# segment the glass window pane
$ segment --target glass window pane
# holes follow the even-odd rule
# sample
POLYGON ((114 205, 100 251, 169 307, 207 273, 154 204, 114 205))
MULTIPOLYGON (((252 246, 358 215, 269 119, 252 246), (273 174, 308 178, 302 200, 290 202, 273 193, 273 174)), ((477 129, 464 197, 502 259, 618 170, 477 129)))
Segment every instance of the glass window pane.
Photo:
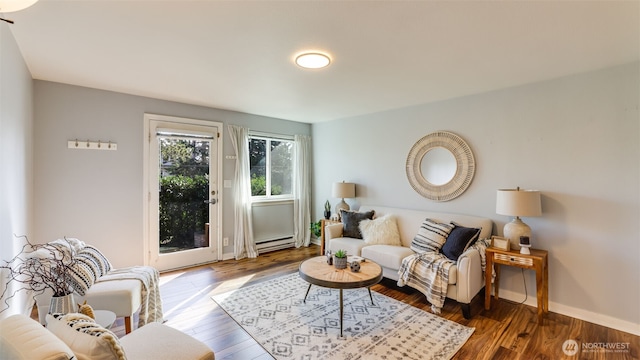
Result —
POLYGON ((263 139, 258 139, 252 138, 249 142, 250 163, 251 185, 251 190, 252 196, 263 196, 267 195, 266 190, 266 178, 267 174, 266 167, 267 162, 266 155, 266 145, 267 141, 263 139))
POLYGON ((271 148, 271 195, 292 195, 292 153, 293 143, 288 141, 279 141, 271 140, 271 148))
POLYGON ((159 193, 159 215, 160 253, 166 253, 180 251, 200 247, 209 247, 207 235, 209 216, 209 206, 204 200, 208 199, 209 181, 209 169, 210 141, 176 139, 169 137, 159 137, 160 164, 159 193))

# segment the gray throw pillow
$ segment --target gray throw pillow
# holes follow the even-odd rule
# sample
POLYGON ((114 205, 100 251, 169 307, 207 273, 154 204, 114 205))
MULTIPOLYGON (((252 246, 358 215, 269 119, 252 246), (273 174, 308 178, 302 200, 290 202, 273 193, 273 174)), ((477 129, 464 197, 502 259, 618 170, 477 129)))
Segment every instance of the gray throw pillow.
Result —
POLYGON ((341 217, 343 225, 343 237, 347 237, 359 239, 362 239, 362 235, 359 228, 360 221, 368 219, 371 220, 375 214, 375 211, 373 210, 365 212, 361 212, 346 210, 341 210, 341 217))

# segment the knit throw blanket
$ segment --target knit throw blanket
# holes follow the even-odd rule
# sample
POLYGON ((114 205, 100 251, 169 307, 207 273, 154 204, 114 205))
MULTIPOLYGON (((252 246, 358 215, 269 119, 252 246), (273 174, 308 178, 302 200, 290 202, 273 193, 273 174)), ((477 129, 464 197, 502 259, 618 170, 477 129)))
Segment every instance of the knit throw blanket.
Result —
POLYGON ((163 322, 162 302, 159 289, 159 272, 155 268, 148 266, 137 266, 128 268, 114 269, 110 271, 99 279, 99 282, 116 280, 133 279, 141 281, 142 285, 141 302, 141 307, 139 313, 139 318, 138 327, 141 327, 150 322, 163 322))
MULTIPOLYGON (((424 294, 429 302, 433 313, 440 314, 446 297, 449 279, 449 273, 451 266, 455 265, 456 261, 450 260, 440 252, 426 252, 411 255, 403 259, 402 264, 398 272, 399 277, 398 286, 411 286, 424 294)), ((467 249, 467 251, 478 251, 480 255, 482 270, 484 271, 486 267, 485 249, 488 245, 488 240, 480 239, 467 249)))

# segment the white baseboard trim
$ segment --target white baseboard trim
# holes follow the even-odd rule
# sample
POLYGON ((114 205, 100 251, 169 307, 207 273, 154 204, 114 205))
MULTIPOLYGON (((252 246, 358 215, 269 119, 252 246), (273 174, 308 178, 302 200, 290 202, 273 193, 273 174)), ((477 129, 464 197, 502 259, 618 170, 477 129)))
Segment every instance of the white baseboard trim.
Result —
MULTIPOLYGON (((549 301, 549 311, 568 316, 599 325, 625 332, 638 336, 640 336, 640 324, 632 323, 632 322, 593 312, 549 301)), ((513 292, 514 291, 500 289, 500 297, 515 302, 522 302, 525 297, 525 293, 513 292)), ((525 303, 527 305, 537 307, 537 300, 535 296, 529 295, 525 303)))

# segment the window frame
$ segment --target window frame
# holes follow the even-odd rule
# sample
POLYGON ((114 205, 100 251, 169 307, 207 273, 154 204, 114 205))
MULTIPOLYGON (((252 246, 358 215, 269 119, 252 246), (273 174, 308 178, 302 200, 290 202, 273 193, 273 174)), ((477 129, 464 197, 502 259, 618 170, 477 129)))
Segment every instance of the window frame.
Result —
POLYGON ((295 179, 293 175, 295 154, 295 141, 293 136, 283 135, 252 131, 249 131, 249 144, 246 145, 249 146, 252 139, 266 140, 267 142, 265 148, 268 151, 265 151, 265 169, 267 195, 251 195, 251 199, 252 203, 274 201, 285 201, 294 199, 293 188, 293 182, 295 179), (288 142, 292 144, 291 154, 292 158, 291 170, 292 188, 291 194, 275 195, 271 195, 271 141, 288 142))

